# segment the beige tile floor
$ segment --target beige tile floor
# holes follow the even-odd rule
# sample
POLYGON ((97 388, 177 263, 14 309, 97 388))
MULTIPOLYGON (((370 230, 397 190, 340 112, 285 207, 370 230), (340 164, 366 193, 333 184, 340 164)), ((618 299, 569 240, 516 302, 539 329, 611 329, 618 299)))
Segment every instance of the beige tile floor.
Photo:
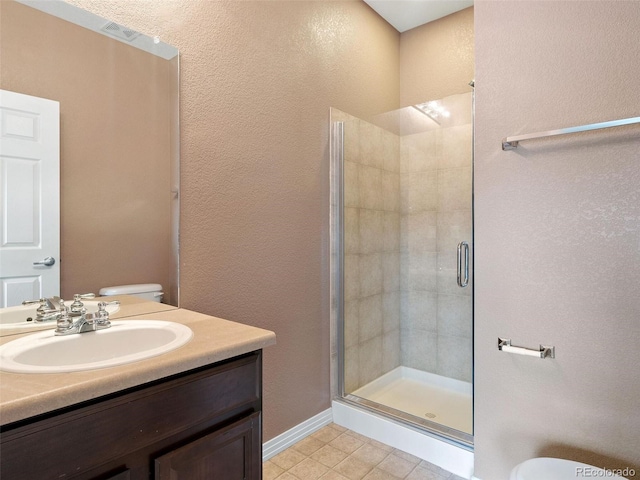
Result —
POLYGON ((319 430, 263 463, 263 480, 437 480, 462 480, 462 479, 432 464, 399 450, 363 436, 332 423, 319 430))

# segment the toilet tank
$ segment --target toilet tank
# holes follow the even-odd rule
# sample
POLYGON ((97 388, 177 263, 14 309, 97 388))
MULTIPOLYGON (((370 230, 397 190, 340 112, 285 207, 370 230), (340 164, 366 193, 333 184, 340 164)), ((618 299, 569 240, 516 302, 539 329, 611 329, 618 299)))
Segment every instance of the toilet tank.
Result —
POLYGON ((137 284, 114 286, 101 288, 99 292, 100 296, 126 295, 130 295, 150 301, 161 302, 163 297, 162 286, 159 284, 137 284))

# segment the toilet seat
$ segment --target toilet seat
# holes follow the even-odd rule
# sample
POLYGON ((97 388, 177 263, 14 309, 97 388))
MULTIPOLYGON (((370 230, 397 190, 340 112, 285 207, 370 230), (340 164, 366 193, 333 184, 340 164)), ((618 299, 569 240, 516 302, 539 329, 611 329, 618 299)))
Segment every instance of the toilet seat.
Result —
POLYGON ((516 466, 511 472, 509 480, 568 480, 590 478, 605 478, 608 480, 628 480, 623 477, 611 473, 599 468, 586 464, 569 460, 544 457, 546 458, 536 458, 528 460, 516 466))

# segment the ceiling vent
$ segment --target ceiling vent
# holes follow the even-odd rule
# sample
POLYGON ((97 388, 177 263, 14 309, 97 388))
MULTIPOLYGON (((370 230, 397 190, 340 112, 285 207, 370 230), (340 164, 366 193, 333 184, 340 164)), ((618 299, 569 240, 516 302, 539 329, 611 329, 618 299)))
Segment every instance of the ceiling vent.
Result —
POLYGON ((100 30, 110 35, 125 41, 130 42, 140 35, 140 33, 133 30, 127 28, 114 22, 107 22, 100 30))

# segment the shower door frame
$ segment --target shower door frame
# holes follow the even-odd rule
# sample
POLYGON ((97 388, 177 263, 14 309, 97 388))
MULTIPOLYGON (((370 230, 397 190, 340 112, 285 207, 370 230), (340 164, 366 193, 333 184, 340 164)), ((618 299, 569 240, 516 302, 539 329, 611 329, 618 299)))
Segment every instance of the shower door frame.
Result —
MULTIPOLYGON (((330 136, 330 244, 331 272, 330 276, 332 312, 335 317, 331 320, 335 333, 335 345, 337 357, 335 377, 337 384, 333 382, 334 400, 345 403, 390 420, 403 426, 469 451, 473 451, 474 443, 473 435, 387 406, 352 394, 345 392, 344 301, 344 122, 331 119, 330 136)), ((475 135, 475 92, 472 92, 472 142, 475 135)), ((472 177, 472 190, 471 201, 473 206, 473 162, 474 150, 472 145, 471 165, 472 177)), ((473 207, 472 208, 472 235, 470 241, 473 249, 473 207)), ((473 321, 473 299, 472 301, 472 323, 473 321)), ((473 369, 472 371, 472 389, 473 387, 473 369)))

